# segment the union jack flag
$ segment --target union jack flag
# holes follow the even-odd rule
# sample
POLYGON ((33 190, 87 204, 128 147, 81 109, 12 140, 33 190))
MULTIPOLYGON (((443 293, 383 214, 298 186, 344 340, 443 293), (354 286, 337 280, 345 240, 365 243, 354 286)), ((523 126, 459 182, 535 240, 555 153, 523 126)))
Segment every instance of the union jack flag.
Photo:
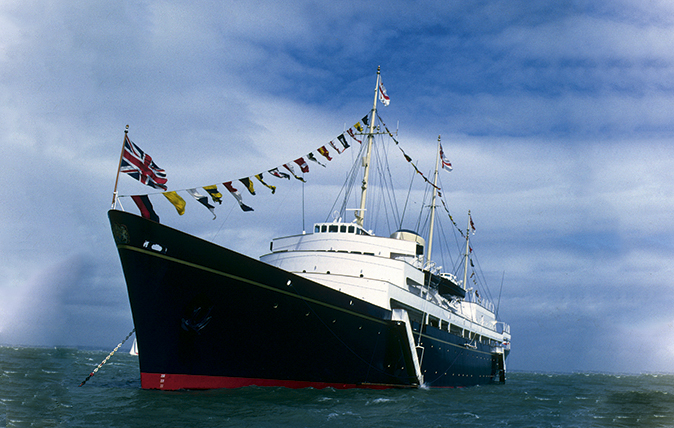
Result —
POLYGON ((166 185, 167 180, 165 170, 158 167, 153 161, 150 155, 146 154, 125 135, 123 156, 120 171, 128 174, 142 183, 154 188, 168 190, 166 185))

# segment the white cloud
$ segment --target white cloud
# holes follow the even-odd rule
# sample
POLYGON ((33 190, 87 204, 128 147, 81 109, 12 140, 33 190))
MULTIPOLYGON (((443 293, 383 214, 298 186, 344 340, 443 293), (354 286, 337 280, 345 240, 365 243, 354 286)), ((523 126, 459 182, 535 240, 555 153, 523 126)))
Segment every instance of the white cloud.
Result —
MULTIPOLYGON (((671 140, 671 7, 665 2, 647 7, 629 2, 599 7, 499 2, 480 7, 442 2, 362 4, 346 7, 333 3, 226 2, 218 5, 150 1, 142 4, 5 2, 0 7, 0 143, 7 154, 0 162, 0 179, 10 195, 0 209, 3 293, 23 288, 31 293, 73 293, 47 279, 55 272, 85 288, 90 279, 105 297, 111 317, 91 320, 92 325, 119 324, 63 337, 68 344, 113 345, 128 332, 128 305, 123 296, 123 280, 106 218, 125 124, 130 124, 130 136, 169 172, 169 187, 181 189, 252 175, 316 149, 364 115, 371 107, 375 68, 379 64, 393 103, 380 113, 392 129, 400 119, 399 142, 426 173, 434 161, 436 135, 440 134, 455 171, 441 176, 449 207, 462 229, 470 208, 479 230, 473 241, 482 266, 492 277, 492 294, 503 270, 507 273, 501 312, 512 319, 514 339, 513 367, 525 369, 529 361, 518 355, 535 353, 540 340, 573 339, 566 330, 605 340, 608 321, 621 331, 630 330, 614 309, 632 310, 625 289, 638 293, 634 306, 645 309, 650 286, 671 301, 669 287, 674 188, 671 140), (83 267, 77 272, 66 269, 71 263, 83 267)), ((257 211, 245 216, 226 193, 215 222, 205 209, 188 200, 188 213, 181 218, 162 197, 154 204, 163 222, 255 256, 265 252, 273 236, 301 231, 301 185, 278 180, 279 191, 273 197, 261 186, 257 196, 243 196, 257 211)), ((355 150, 336 158, 325 170, 312 164, 307 186, 306 227, 329 216, 333 193, 338 191, 355 150), (314 192, 331 197, 315 200, 314 192)), ((94 300, 64 302, 70 313, 93 316, 94 300)), ((120 177, 120 193, 140 193, 148 190, 128 177, 120 177)), ((662 326, 662 305, 644 313, 646 324, 662 326)), ((393 166, 400 190, 412 173, 393 166)), ((586 369, 595 367, 604 355, 588 353, 586 369)), ((637 353, 646 342, 628 344, 626 354, 637 353)), ((566 370, 570 364, 560 359, 547 369, 566 370)), ((33 311, 24 295, 16 307, 33 311)), ((661 366, 654 359, 643 370, 661 366)), ((583 353, 584 340, 572 349, 583 353)), ((136 210, 126 198, 125 209, 136 210)))

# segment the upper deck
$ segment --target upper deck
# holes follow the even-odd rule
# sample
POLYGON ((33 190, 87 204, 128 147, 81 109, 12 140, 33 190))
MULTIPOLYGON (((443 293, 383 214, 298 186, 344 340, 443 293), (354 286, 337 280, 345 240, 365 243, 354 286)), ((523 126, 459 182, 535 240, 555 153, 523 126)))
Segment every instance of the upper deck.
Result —
POLYGON ((388 258, 403 259, 411 263, 419 256, 423 254, 424 248, 424 243, 422 238, 410 232, 396 232, 390 237, 377 237, 356 224, 348 223, 332 222, 334 223, 318 223, 314 225, 314 233, 274 238, 271 243, 270 248, 271 253, 290 251, 330 251, 346 253, 370 255, 388 258))

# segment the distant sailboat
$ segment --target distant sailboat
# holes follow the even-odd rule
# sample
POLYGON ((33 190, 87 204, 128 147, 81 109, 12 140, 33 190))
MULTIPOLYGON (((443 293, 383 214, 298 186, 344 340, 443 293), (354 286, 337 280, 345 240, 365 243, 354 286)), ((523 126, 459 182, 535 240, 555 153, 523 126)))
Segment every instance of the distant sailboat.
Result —
POLYGON ((139 355, 138 350, 137 339, 134 338, 134 340, 131 348, 129 352, 130 355, 134 355, 138 356, 139 355))

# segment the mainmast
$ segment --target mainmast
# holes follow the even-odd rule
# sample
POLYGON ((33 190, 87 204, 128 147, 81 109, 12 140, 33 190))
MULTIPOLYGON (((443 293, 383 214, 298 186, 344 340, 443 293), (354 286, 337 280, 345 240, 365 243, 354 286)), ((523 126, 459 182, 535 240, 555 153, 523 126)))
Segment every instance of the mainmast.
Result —
POLYGON ((438 145, 436 155, 436 160, 434 180, 433 187, 434 185, 431 207, 430 228, 429 233, 428 244, 428 248, 425 265, 430 269, 431 253, 433 240, 434 222, 436 206, 438 172, 440 156, 440 145, 441 137, 439 134, 438 139, 438 145))
POLYGON ((467 276, 469 259, 470 249, 469 240, 471 225, 471 220, 470 209, 468 215, 468 223, 466 231, 466 246, 465 250, 464 269, 463 286, 464 290, 467 290, 467 276))
POLYGON ((374 141, 374 133, 379 84, 380 84, 380 68, 378 65, 376 83, 374 93, 374 98, 373 107, 370 116, 370 120, 367 137, 367 145, 366 154, 363 160, 364 174, 361 189, 361 197, 360 208, 355 212, 356 222, 359 226, 363 227, 364 216, 369 174, 373 141, 374 141))

